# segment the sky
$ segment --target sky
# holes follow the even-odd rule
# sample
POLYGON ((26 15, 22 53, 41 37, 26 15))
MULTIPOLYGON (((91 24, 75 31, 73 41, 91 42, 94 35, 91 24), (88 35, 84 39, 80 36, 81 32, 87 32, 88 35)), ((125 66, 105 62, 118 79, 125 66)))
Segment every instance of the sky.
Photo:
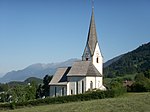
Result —
MULTIPOLYGON (((44 63, 59 62, 67 60, 71 58, 77 58, 81 59, 82 54, 86 43, 90 21, 92 9, 92 5, 91 0, 0 0, 0 74, 8 72, 14 70, 19 70, 24 68, 32 64, 39 63, 44 63)), ((98 38, 99 44, 104 58, 104 62, 117 56, 128 52, 133 50, 141 45, 150 41, 150 0, 94 0, 94 10, 96 27, 98 38)))

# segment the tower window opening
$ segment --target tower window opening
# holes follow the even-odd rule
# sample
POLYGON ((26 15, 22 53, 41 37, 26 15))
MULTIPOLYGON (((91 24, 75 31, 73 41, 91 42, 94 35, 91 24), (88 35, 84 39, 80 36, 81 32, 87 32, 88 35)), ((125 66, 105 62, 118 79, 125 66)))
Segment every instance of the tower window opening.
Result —
POLYGON ((98 64, 99 62, 99 60, 97 56, 96 61, 98 64))
POLYGON ((86 58, 86 61, 88 61, 88 58, 86 58))

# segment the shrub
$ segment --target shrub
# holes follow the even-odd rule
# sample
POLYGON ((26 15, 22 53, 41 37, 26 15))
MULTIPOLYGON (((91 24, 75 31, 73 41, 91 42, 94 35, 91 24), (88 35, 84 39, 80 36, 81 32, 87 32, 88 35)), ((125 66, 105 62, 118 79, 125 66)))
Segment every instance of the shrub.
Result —
POLYGON ((5 108, 9 109, 8 108, 14 109, 19 107, 30 106, 35 106, 45 104, 56 104, 65 103, 72 102, 81 101, 85 101, 90 100, 97 99, 112 98, 123 94, 123 91, 115 89, 110 90, 110 89, 106 91, 103 91, 99 90, 87 92, 83 94, 73 95, 67 96, 57 97, 53 97, 55 98, 48 97, 44 99, 39 99, 26 102, 22 102, 14 103, 15 102, 8 104, 2 104, 0 105, 0 109, 5 108))
POLYGON ((15 102, 11 102, 13 103, 10 103, 10 109, 15 109, 16 107, 16 106, 15 102))

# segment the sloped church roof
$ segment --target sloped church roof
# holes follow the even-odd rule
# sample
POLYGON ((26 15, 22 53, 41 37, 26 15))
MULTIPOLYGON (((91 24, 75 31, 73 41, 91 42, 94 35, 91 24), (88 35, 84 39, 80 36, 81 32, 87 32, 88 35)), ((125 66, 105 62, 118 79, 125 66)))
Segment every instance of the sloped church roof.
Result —
POLYGON ((52 79, 50 83, 50 85, 54 85, 57 84, 58 86, 58 82, 60 85, 66 85, 67 83, 67 76, 66 76, 68 73, 71 67, 67 67, 63 68, 58 68, 52 79))
POLYGON ((67 83, 67 77, 74 76, 80 76, 78 77, 85 76, 97 76, 102 77, 102 75, 100 73, 95 67, 92 63, 91 61, 78 61, 74 62, 72 67, 60 68, 59 67, 55 74, 53 78, 50 83, 50 85, 56 85, 54 84, 59 85, 66 85, 67 83))

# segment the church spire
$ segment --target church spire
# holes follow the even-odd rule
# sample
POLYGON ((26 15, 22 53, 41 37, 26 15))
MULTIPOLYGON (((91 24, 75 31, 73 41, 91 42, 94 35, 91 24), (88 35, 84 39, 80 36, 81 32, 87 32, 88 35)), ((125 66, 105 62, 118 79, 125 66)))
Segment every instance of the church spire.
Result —
POLYGON ((94 8, 92 5, 92 14, 90 24, 88 35, 87 44, 89 48, 91 56, 93 56, 97 42, 98 42, 97 38, 96 27, 94 17, 94 8))

